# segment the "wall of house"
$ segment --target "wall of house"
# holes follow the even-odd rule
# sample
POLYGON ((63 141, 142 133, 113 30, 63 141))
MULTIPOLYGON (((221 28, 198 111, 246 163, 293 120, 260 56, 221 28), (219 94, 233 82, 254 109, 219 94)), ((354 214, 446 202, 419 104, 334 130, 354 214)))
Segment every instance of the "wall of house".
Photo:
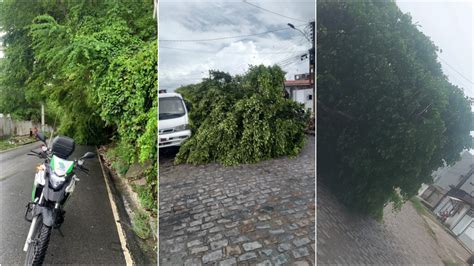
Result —
POLYGON ((292 92, 291 98, 297 102, 301 103, 305 105, 305 109, 310 109, 312 112, 313 106, 313 101, 312 99, 313 91, 310 87, 309 89, 302 89, 292 90, 293 94, 292 92), (311 98, 310 100, 310 96, 311 94, 311 98))
POLYGON ((470 223, 460 235, 458 236, 459 240, 463 242, 471 251, 472 252, 474 252, 474 221, 471 221, 470 223))
MULTIPOLYGON (((468 193, 468 194, 472 194, 474 191, 474 174, 471 174, 466 181, 460 188, 462 190, 468 193)), ((474 162, 473 160, 473 164, 470 166, 474 168, 474 162)))
POLYGON ((457 207, 458 205, 462 205, 461 206, 457 212, 452 216, 447 218, 445 222, 444 222, 446 226, 450 229, 455 226, 462 217, 470 210, 470 206, 466 203, 463 202, 450 200, 448 197, 445 197, 435 209, 434 212, 437 216, 441 216, 440 214, 445 211, 450 211, 457 207))
MULTIPOLYGON (((461 155, 461 160, 452 166, 448 167, 443 167, 439 169, 433 173, 434 183, 435 184, 449 191, 450 186, 456 186, 459 184, 462 175, 466 175, 474 164, 474 155, 467 151, 464 151, 461 155)), ((468 193, 473 190, 464 190, 468 193)), ((469 183, 469 180, 466 182, 469 183)), ((472 177, 471 180, 472 183, 472 177)))
POLYGON ((422 199, 432 208, 434 208, 440 201, 443 198, 444 194, 437 190, 432 186, 430 185, 425 190, 421 196, 422 199))
POLYGON ((472 210, 471 212, 467 212, 458 222, 459 223, 455 224, 452 230, 453 233, 458 236, 464 232, 469 225, 474 221, 474 217, 472 215, 472 210))

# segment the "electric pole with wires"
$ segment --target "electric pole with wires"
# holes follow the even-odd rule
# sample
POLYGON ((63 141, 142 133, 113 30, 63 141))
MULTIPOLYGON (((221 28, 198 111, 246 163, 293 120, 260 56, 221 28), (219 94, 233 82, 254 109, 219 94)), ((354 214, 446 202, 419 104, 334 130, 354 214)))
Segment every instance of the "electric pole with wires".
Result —
MULTIPOLYGON (((309 31, 310 37, 308 39, 307 34, 296 27, 292 24, 290 23, 286 24, 293 29, 298 31, 311 43, 311 47, 308 51, 309 57, 309 81, 310 87, 313 91, 312 96, 313 107, 312 105, 313 110, 313 114, 315 114, 316 110, 315 89, 315 21, 313 21, 309 23, 310 33, 309 31)), ((303 56, 306 56, 304 55, 300 57, 302 61, 303 60, 303 56)))

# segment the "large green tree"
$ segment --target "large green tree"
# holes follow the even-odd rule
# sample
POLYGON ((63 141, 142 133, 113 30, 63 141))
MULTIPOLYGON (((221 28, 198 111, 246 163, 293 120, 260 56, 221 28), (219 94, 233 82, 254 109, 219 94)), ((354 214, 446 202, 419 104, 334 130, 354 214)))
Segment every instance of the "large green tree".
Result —
POLYGON ((458 160, 462 150, 470 147, 469 127, 471 123, 470 106, 461 89, 449 83, 437 59, 437 47, 413 24, 409 15, 402 13, 393 1, 318 1, 317 21, 317 47, 318 71, 317 76, 318 98, 318 177, 346 204, 362 212, 381 217, 383 208, 387 203, 392 202, 397 206, 417 192, 421 184, 432 182, 431 173, 445 162, 451 164, 458 160))
POLYGON ((45 103, 50 118, 49 123, 57 125, 59 133, 72 137, 80 144, 100 144, 114 139, 121 147, 121 157, 129 164, 139 161, 144 162, 148 160, 152 162, 148 176, 147 192, 155 198, 153 207, 156 211, 156 170, 157 84, 157 25, 153 15, 153 0, 128 1, 124 0, 107 1, 103 0, 41 0, 37 1, 5 0, 0 3, 0 26, 4 32, 5 58, 1 63, 0 86, 0 111, 10 112, 24 119, 30 119, 36 115, 41 102, 45 103))
POLYGON ((0 32, 3 32, 2 43, 4 47, 4 57, 1 61, 0 66, 0 113, 8 113, 19 119, 33 120, 38 121, 40 116, 40 100, 35 95, 29 92, 27 88, 27 83, 33 70, 34 60, 34 54, 31 48, 31 38, 28 36, 29 28, 33 20, 37 15, 47 13, 54 14, 60 20, 65 16, 59 11, 64 8, 64 4, 57 1, 17 1, 5 0, 0 3, 0 32))

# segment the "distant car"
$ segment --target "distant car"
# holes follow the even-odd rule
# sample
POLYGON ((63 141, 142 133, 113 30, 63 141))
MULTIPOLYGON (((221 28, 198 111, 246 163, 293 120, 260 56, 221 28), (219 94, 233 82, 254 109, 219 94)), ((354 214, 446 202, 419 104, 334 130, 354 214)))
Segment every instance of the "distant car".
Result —
POLYGON ((159 93, 159 121, 158 125, 159 135, 159 139, 158 143, 160 148, 173 147, 180 146, 185 140, 191 136, 191 131, 189 128, 189 122, 187 109, 185 104, 181 95, 177 93, 159 93))

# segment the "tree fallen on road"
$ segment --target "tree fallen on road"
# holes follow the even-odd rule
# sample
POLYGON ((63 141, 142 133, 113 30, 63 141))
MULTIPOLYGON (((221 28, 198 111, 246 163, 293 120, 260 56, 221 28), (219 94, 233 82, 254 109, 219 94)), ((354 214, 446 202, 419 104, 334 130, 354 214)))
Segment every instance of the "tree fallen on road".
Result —
POLYGON ((176 163, 185 163, 200 164, 212 162, 218 162, 224 165, 233 165, 241 163, 253 163, 268 159, 286 155, 293 156, 299 153, 305 142, 305 129, 309 115, 304 110, 302 105, 284 97, 283 90, 284 73, 278 66, 268 67, 261 65, 251 67, 245 75, 233 77, 226 73, 218 71, 210 71, 210 77, 205 79, 200 83, 179 88, 177 91, 182 94, 190 107, 190 125, 194 135, 182 145, 176 159, 176 163))

